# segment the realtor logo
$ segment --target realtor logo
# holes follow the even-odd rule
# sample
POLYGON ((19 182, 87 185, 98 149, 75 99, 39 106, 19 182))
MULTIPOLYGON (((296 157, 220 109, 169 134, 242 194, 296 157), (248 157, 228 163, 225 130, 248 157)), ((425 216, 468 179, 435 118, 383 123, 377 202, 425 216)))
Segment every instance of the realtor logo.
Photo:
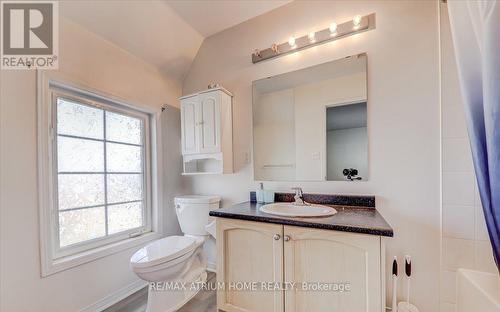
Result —
POLYGON ((31 69, 35 68, 48 69, 56 69, 57 65, 58 31, 57 33, 58 23, 57 17, 58 13, 57 2, 38 1, 34 2, 18 1, 2 1, 1 6, 1 69, 31 69))

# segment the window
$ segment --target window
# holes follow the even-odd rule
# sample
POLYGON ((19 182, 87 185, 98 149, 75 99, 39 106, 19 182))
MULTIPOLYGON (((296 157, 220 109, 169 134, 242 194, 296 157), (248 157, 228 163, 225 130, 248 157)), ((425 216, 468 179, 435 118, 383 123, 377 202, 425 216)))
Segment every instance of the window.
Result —
POLYGON ((152 113, 85 90, 75 89, 50 81, 39 103, 39 151, 40 171, 39 178, 41 217, 42 275, 47 275, 159 237, 157 220, 153 220, 153 215, 158 216, 156 190, 158 186, 152 171, 158 166, 152 161, 158 158, 156 146, 152 143, 155 136, 156 120, 152 113))
POLYGON ((121 110, 95 106, 84 100, 55 95, 56 135, 55 153, 57 160, 58 241, 61 249, 70 246, 108 237, 124 232, 142 230, 147 224, 147 211, 145 171, 145 129, 146 117, 121 110))

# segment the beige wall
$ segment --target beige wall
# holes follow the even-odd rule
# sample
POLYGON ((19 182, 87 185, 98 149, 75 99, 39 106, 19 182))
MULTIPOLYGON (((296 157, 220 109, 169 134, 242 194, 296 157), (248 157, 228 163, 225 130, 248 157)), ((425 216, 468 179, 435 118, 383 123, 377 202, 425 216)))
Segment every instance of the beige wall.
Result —
MULTIPOLYGON (((129 258, 135 250, 131 249, 43 278, 40 277, 39 229, 37 195, 36 102, 36 71, 9 71, 3 70, 0 77, 1 105, 0 141, 1 145, 0 173, 1 190, 0 235, 0 261, 1 291, 0 310, 12 312, 21 311, 43 311, 60 312, 77 311, 138 280, 129 268, 129 258)), ((162 76, 156 70, 139 59, 85 30, 79 26, 61 18, 60 23, 60 67, 59 71, 96 89, 116 96, 129 102, 145 105, 158 110, 165 103, 176 105, 180 90, 162 76)), ((178 232, 178 226, 174 223, 168 231, 178 232)), ((178 162, 175 156, 167 155, 168 159, 174 163, 178 162)), ((169 182, 174 186, 175 182, 169 182)))
MULTIPOLYGON (((204 89, 212 81, 219 82, 235 94, 233 112, 235 173, 230 175, 195 177, 189 178, 195 193, 222 195, 224 206, 247 200, 249 190, 255 190, 258 184, 253 180, 252 165, 245 162, 246 156, 252 150, 252 89, 251 84, 253 80, 318 64, 364 52, 368 54, 368 121, 370 181, 358 183, 341 182, 265 183, 265 187, 277 190, 288 190, 291 186, 300 185, 307 192, 373 194, 377 196, 377 207, 394 229, 395 237, 387 240, 387 257, 412 255, 414 265, 412 287, 412 296, 422 312, 434 312, 439 310, 440 205, 440 154, 438 16, 438 1, 327 1, 321 2, 297 1, 208 38, 202 45, 184 85, 184 94, 204 89), (376 12, 377 26, 374 30, 276 59, 254 64, 250 62, 250 54, 256 48, 263 48, 273 43, 286 41, 289 36, 306 34, 311 30, 324 28, 334 19, 340 22, 350 19, 356 14, 366 14, 376 12)), ((387 277, 390 277, 390 260, 386 260, 387 277)), ((401 297, 404 283, 400 283, 401 297)))
POLYGON ((456 297, 456 269, 465 268, 494 273, 498 272, 495 264, 483 214, 475 177, 464 114, 464 108, 461 96, 456 63, 451 35, 447 8, 446 4, 441 4, 441 25, 442 85, 442 187, 443 191, 442 210, 442 284, 441 299, 442 311, 451 312, 455 311, 456 297))

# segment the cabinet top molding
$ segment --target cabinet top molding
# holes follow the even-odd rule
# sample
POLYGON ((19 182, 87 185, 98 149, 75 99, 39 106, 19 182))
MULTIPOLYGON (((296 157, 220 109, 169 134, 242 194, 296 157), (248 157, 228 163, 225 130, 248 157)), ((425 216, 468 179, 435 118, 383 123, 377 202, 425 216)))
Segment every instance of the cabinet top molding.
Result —
POLYGON ((218 88, 214 88, 205 90, 199 92, 181 96, 179 99, 180 100, 191 97, 200 95, 201 94, 216 91, 221 91, 232 97, 233 97, 233 94, 229 91, 223 87, 216 87, 218 88))

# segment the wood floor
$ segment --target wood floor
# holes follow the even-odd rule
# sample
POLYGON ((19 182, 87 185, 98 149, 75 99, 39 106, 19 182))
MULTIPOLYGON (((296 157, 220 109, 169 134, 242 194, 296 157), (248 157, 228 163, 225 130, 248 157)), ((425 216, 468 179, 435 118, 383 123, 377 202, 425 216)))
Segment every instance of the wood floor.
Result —
MULTIPOLYGON (((216 290, 201 290, 197 295, 179 310, 176 312, 216 312, 216 290)), ((146 311, 147 299, 147 286, 141 290, 126 298, 105 310, 103 312, 142 312, 146 311)), ((215 273, 209 273, 208 275, 207 282, 215 282, 215 273)))

